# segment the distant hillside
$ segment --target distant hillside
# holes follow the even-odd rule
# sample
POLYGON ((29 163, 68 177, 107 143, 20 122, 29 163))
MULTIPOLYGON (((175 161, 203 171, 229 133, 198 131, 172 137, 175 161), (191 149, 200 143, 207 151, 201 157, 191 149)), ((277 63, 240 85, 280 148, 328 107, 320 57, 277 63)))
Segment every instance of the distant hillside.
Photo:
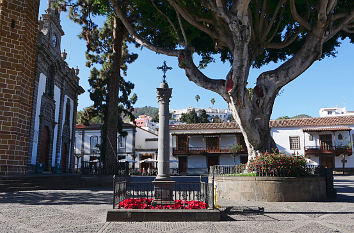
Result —
POLYGON ((158 114, 158 108, 149 106, 144 106, 146 107, 135 108, 133 113, 135 117, 138 117, 140 115, 145 115, 153 117, 154 116, 158 114))
POLYGON ((313 117, 305 114, 300 114, 292 117, 286 116, 284 116, 280 117, 275 120, 290 119, 305 118, 311 118, 313 117))

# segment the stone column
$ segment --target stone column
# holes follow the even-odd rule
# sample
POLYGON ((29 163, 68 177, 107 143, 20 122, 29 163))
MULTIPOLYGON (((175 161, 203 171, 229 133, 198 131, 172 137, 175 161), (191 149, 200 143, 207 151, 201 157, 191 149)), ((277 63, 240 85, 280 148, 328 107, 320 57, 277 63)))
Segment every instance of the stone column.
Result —
POLYGON ((159 126, 158 149, 158 174, 153 182, 155 189, 155 204, 171 204, 173 201, 173 186, 175 182, 170 180, 170 163, 169 159, 170 155, 169 146, 169 103, 171 96, 172 92, 172 88, 169 88, 167 83, 165 80, 160 84, 160 88, 157 88, 157 96, 159 104, 159 126))
POLYGON ((158 147, 158 174, 155 180, 169 180, 170 176, 170 166, 169 159, 170 155, 169 146, 169 103, 172 92, 172 88, 169 88, 167 82, 162 82, 159 89, 157 87, 157 96, 159 104, 159 124, 158 147))

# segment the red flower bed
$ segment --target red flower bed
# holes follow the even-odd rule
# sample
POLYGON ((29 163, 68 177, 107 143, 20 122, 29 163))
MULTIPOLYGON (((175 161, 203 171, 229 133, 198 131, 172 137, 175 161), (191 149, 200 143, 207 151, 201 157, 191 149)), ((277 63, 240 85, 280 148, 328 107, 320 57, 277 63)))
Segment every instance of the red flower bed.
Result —
POLYGON ((119 205, 120 208, 131 209, 205 209, 209 206, 207 204, 201 201, 199 201, 175 200, 175 204, 169 205, 153 205, 153 199, 141 198, 135 198, 137 199, 131 198, 133 199, 124 199, 126 200, 120 202, 119 205))

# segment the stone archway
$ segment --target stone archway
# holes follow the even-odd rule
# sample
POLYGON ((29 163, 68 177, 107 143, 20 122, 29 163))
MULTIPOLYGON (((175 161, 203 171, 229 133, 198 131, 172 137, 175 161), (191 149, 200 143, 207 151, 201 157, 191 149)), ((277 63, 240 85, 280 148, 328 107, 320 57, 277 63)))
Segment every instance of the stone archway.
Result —
POLYGON ((43 164, 44 165, 44 169, 45 171, 49 171, 50 166, 49 162, 50 144, 50 132, 48 127, 46 126, 44 127, 43 127, 40 136, 41 134, 40 145, 40 151, 39 155, 38 162, 43 164))
POLYGON ((64 143, 62 151, 61 160, 62 173, 63 172, 67 172, 68 160, 68 144, 66 143, 64 143))

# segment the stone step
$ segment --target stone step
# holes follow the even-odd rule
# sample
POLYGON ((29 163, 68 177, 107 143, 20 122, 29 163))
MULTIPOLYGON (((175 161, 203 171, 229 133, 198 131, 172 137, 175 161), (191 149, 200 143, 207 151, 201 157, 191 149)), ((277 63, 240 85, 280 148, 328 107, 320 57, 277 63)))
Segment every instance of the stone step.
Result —
POLYGON ((86 176, 72 175, 74 176, 66 175, 61 176, 57 175, 44 175, 40 176, 36 175, 34 176, 29 176, 7 177, 0 177, 0 192, 7 192, 27 190, 50 189, 64 189, 68 188, 73 189, 77 188, 94 187, 112 187, 112 176, 86 176))

